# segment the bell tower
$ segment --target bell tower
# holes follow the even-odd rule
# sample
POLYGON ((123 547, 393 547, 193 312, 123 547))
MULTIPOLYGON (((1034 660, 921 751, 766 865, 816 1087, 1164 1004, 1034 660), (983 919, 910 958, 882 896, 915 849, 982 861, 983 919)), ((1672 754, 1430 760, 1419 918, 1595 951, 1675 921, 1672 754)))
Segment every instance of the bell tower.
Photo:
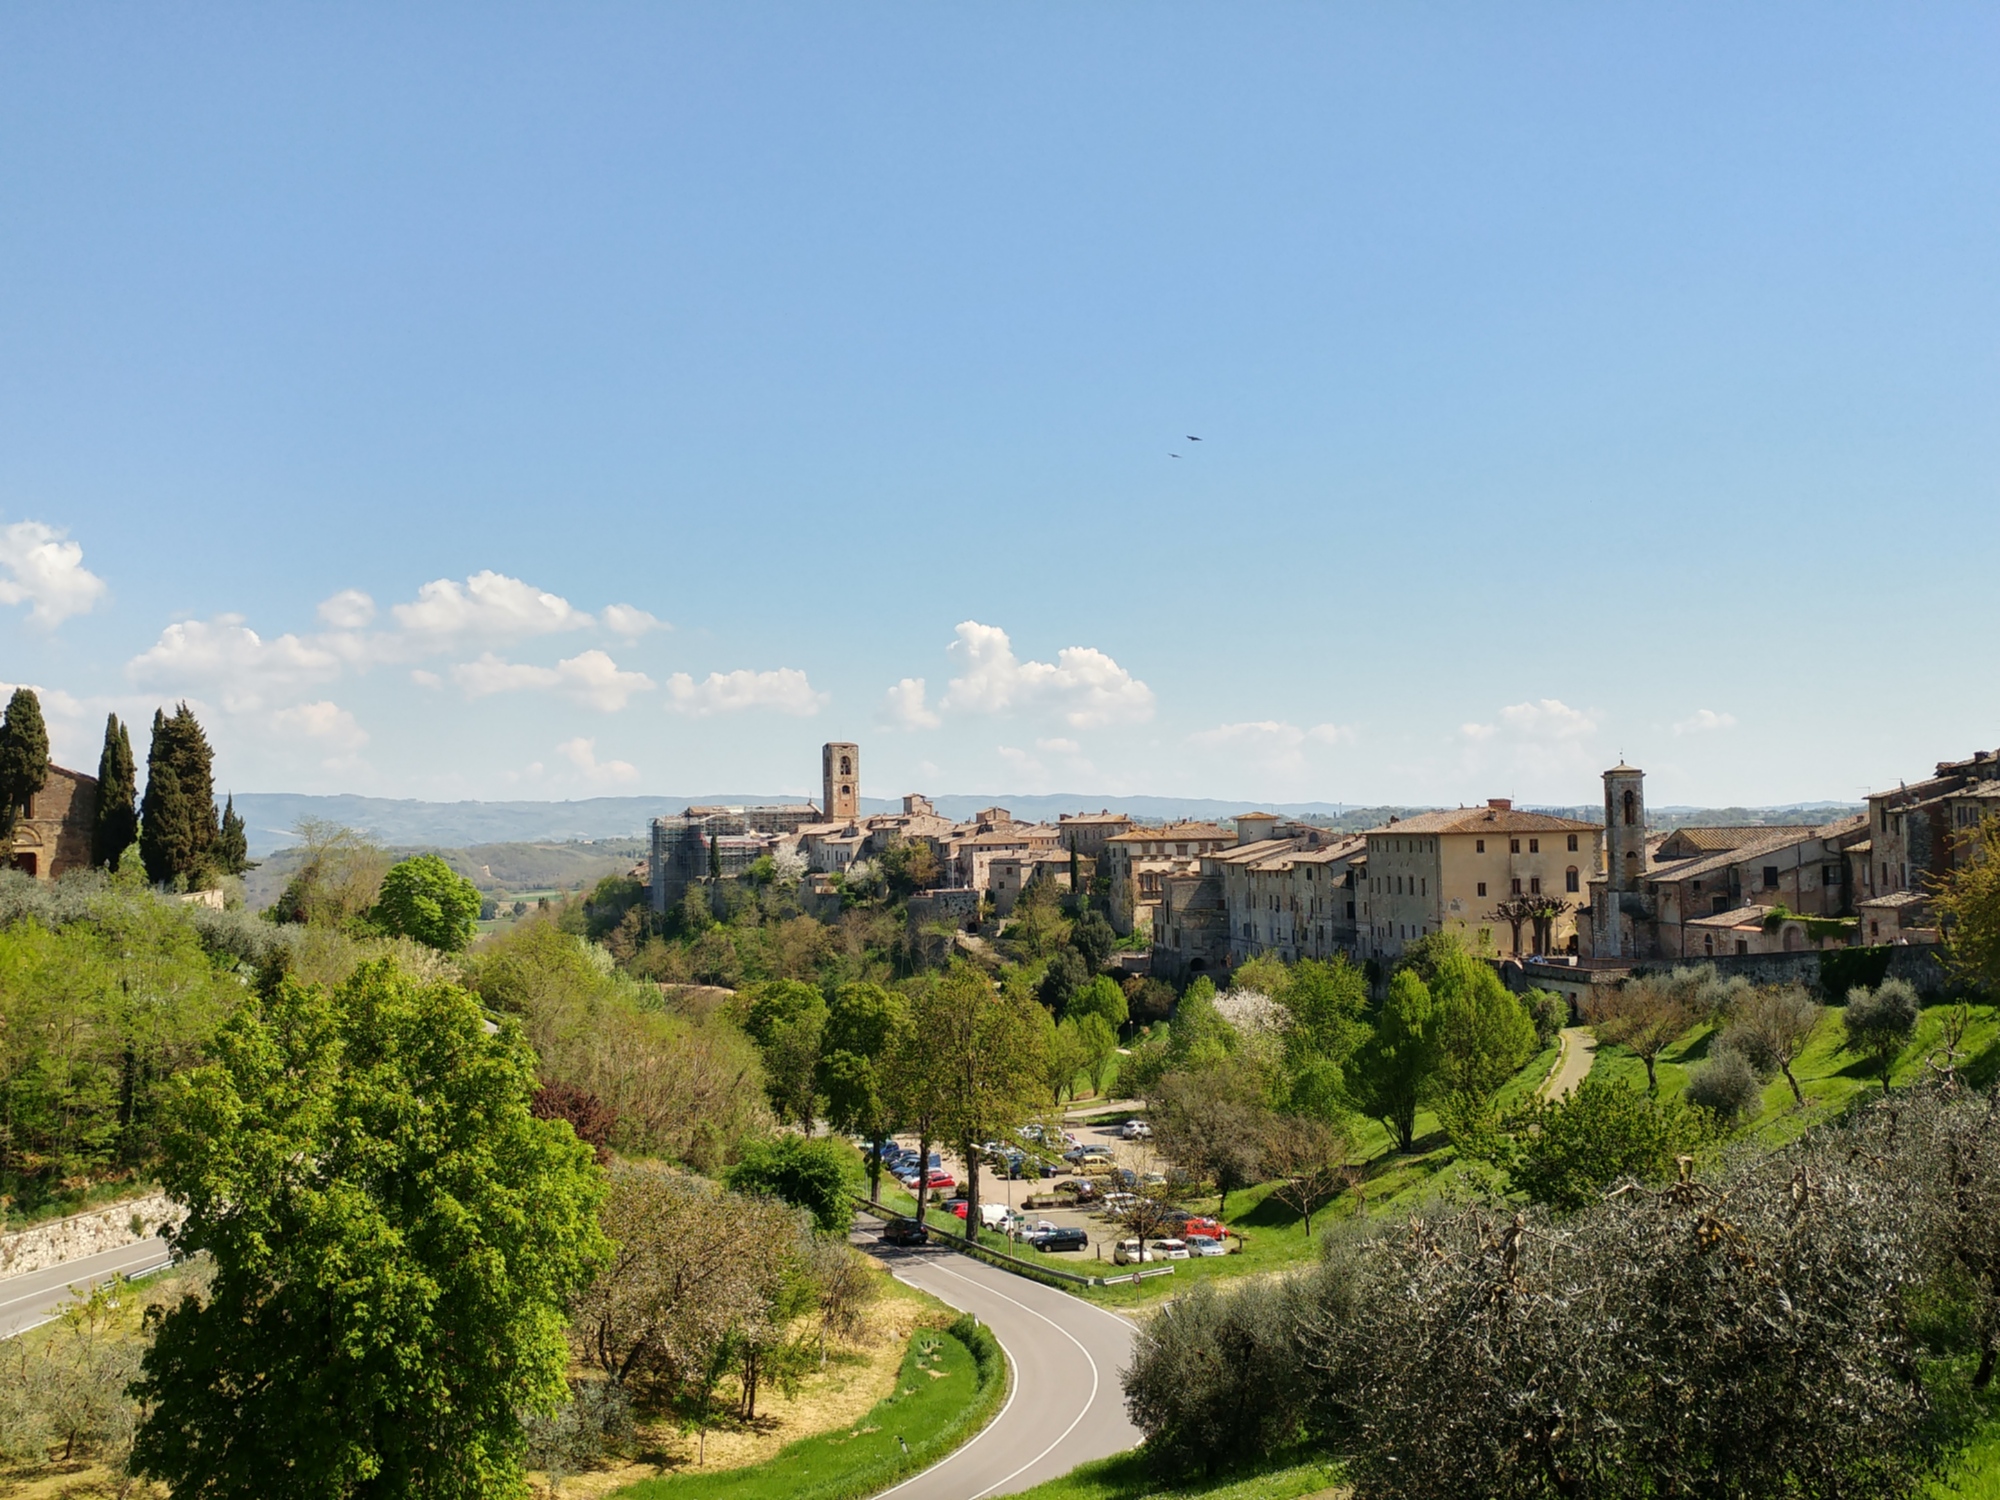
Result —
POLYGON ((823 745, 823 792, 822 815, 826 821, 845 823, 859 818, 859 749, 856 743, 834 742, 823 745))
POLYGON ((1644 772, 1621 763, 1603 774, 1605 797, 1607 877, 1609 891, 1616 893, 1643 889, 1647 827, 1643 790, 1644 772))

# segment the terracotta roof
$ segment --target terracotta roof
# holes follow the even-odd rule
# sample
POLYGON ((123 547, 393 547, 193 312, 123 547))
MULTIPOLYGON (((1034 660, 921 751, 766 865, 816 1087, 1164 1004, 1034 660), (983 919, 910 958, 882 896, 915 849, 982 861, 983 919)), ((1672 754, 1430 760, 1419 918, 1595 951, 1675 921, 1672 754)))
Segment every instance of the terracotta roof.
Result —
POLYGON ((1707 927, 1721 929, 1762 928, 1764 917, 1775 908, 1759 905, 1750 905, 1730 911, 1694 919, 1684 925, 1691 927, 1707 927))
POLYGON ((1816 835, 1812 829, 1763 829, 1766 837, 1714 853, 1701 855, 1646 871, 1642 878, 1654 882, 1675 882, 1723 870, 1757 857, 1813 839, 1816 835))
POLYGON ((1930 898, 1928 893, 1912 890, 1906 890, 1886 894, 1856 902, 1857 908, 1886 908, 1897 909, 1927 903, 1930 898))
POLYGON ((1812 826, 1746 825, 1715 827, 1682 827, 1670 831, 1662 842, 1666 844, 1683 843, 1699 853, 1711 853, 1740 848, 1776 834, 1790 834, 1802 837, 1816 832, 1812 826))
POLYGON ((1528 832, 1602 832, 1602 825, 1541 813, 1478 807, 1420 813, 1367 831, 1370 836, 1393 836, 1403 834, 1474 834, 1528 832))
POLYGON ((1136 827, 1128 832, 1113 836, 1108 842, 1132 843, 1158 841, 1193 841, 1203 839, 1226 841, 1235 838, 1234 833, 1215 824, 1198 822, 1186 822, 1153 827, 1136 827))

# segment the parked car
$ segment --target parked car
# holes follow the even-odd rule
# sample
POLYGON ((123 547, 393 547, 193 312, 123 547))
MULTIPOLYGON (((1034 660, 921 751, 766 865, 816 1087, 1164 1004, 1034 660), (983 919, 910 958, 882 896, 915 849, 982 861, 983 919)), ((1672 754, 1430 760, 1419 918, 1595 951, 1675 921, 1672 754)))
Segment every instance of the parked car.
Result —
POLYGON ((1229 1253, 1226 1245, 1221 1238, 1191 1237, 1184 1241, 1191 1256, 1200 1258, 1224 1256, 1229 1253))
POLYGON ((1214 1218, 1195 1216, 1189 1216, 1177 1227, 1181 1237, 1191 1240, 1198 1238, 1220 1240, 1225 1232, 1223 1225, 1214 1218))
POLYGON ((1041 1252, 1080 1250, 1088 1246, 1088 1235, 1082 1228, 1052 1227, 1046 1230, 1038 1230, 1027 1237, 1026 1243, 1041 1252))
POLYGON ((1102 1194, 1097 1185, 1085 1179, 1073 1179, 1057 1183, 1052 1191, 1061 1196, 1074 1196, 1078 1203, 1091 1202, 1102 1194))
POLYGON ((1185 1260, 1190 1258, 1189 1245, 1184 1241, 1173 1237, 1153 1242, 1151 1249, 1156 1259, 1165 1260, 1185 1260))
POLYGON ((1154 1248, 1135 1238, 1119 1241, 1114 1248, 1114 1262, 1118 1264, 1135 1264, 1155 1260, 1154 1248))
POLYGON ((883 1243, 898 1246, 921 1246, 928 1242, 928 1234, 925 1228, 912 1219, 898 1218, 888 1222, 881 1232, 880 1238, 883 1243))
POLYGON ((957 1179, 951 1174, 935 1167, 930 1174, 926 1184, 930 1190, 951 1189, 957 1187, 957 1179))
POLYGON ((1150 1139, 1152 1135, 1150 1124, 1142 1120, 1135 1119, 1126 1122, 1120 1133, 1125 1140, 1137 1140, 1150 1139))
POLYGON ((949 1204, 949 1211, 962 1220, 966 1218, 968 1211, 968 1200, 958 1199, 949 1204))

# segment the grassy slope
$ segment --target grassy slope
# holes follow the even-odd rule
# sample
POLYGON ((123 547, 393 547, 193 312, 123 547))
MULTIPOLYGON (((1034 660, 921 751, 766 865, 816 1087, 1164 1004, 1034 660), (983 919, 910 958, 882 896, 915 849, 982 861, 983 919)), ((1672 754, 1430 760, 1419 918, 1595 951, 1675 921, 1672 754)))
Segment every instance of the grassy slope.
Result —
POLYGON ((1293 1464, 1283 1463, 1253 1475, 1233 1474, 1211 1482, 1165 1487, 1149 1472, 1142 1454, 1134 1451, 1082 1465, 1070 1473, 1020 1493, 1014 1500, 1172 1500, 1185 1496, 1201 1496, 1205 1500, 1296 1500, 1333 1491, 1338 1483, 1338 1474, 1316 1458, 1293 1464))
POLYGON ((795 1441, 766 1463, 714 1473, 678 1475, 643 1481, 615 1492, 628 1500, 835 1500, 874 1493, 937 1461, 980 1429, 996 1408, 1007 1384, 1004 1373, 981 1385, 972 1353, 960 1341, 941 1330, 919 1328, 912 1336, 895 1391, 852 1427, 795 1441))

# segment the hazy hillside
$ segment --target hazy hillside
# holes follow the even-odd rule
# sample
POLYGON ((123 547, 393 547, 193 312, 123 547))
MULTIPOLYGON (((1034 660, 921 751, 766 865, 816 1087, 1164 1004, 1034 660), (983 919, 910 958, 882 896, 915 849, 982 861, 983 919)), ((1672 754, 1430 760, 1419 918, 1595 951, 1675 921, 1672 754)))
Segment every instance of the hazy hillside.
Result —
MULTIPOLYGON (((419 852, 437 853, 486 894, 509 894, 588 887, 606 875, 622 873, 647 856, 647 842, 637 839, 611 839, 586 842, 555 843, 507 842, 454 848, 425 845, 390 846, 396 857, 419 852)), ((283 849, 269 855, 246 878, 246 900, 253 909, 262 909, 274 902, 301 862, 295 850, 283 849)))

